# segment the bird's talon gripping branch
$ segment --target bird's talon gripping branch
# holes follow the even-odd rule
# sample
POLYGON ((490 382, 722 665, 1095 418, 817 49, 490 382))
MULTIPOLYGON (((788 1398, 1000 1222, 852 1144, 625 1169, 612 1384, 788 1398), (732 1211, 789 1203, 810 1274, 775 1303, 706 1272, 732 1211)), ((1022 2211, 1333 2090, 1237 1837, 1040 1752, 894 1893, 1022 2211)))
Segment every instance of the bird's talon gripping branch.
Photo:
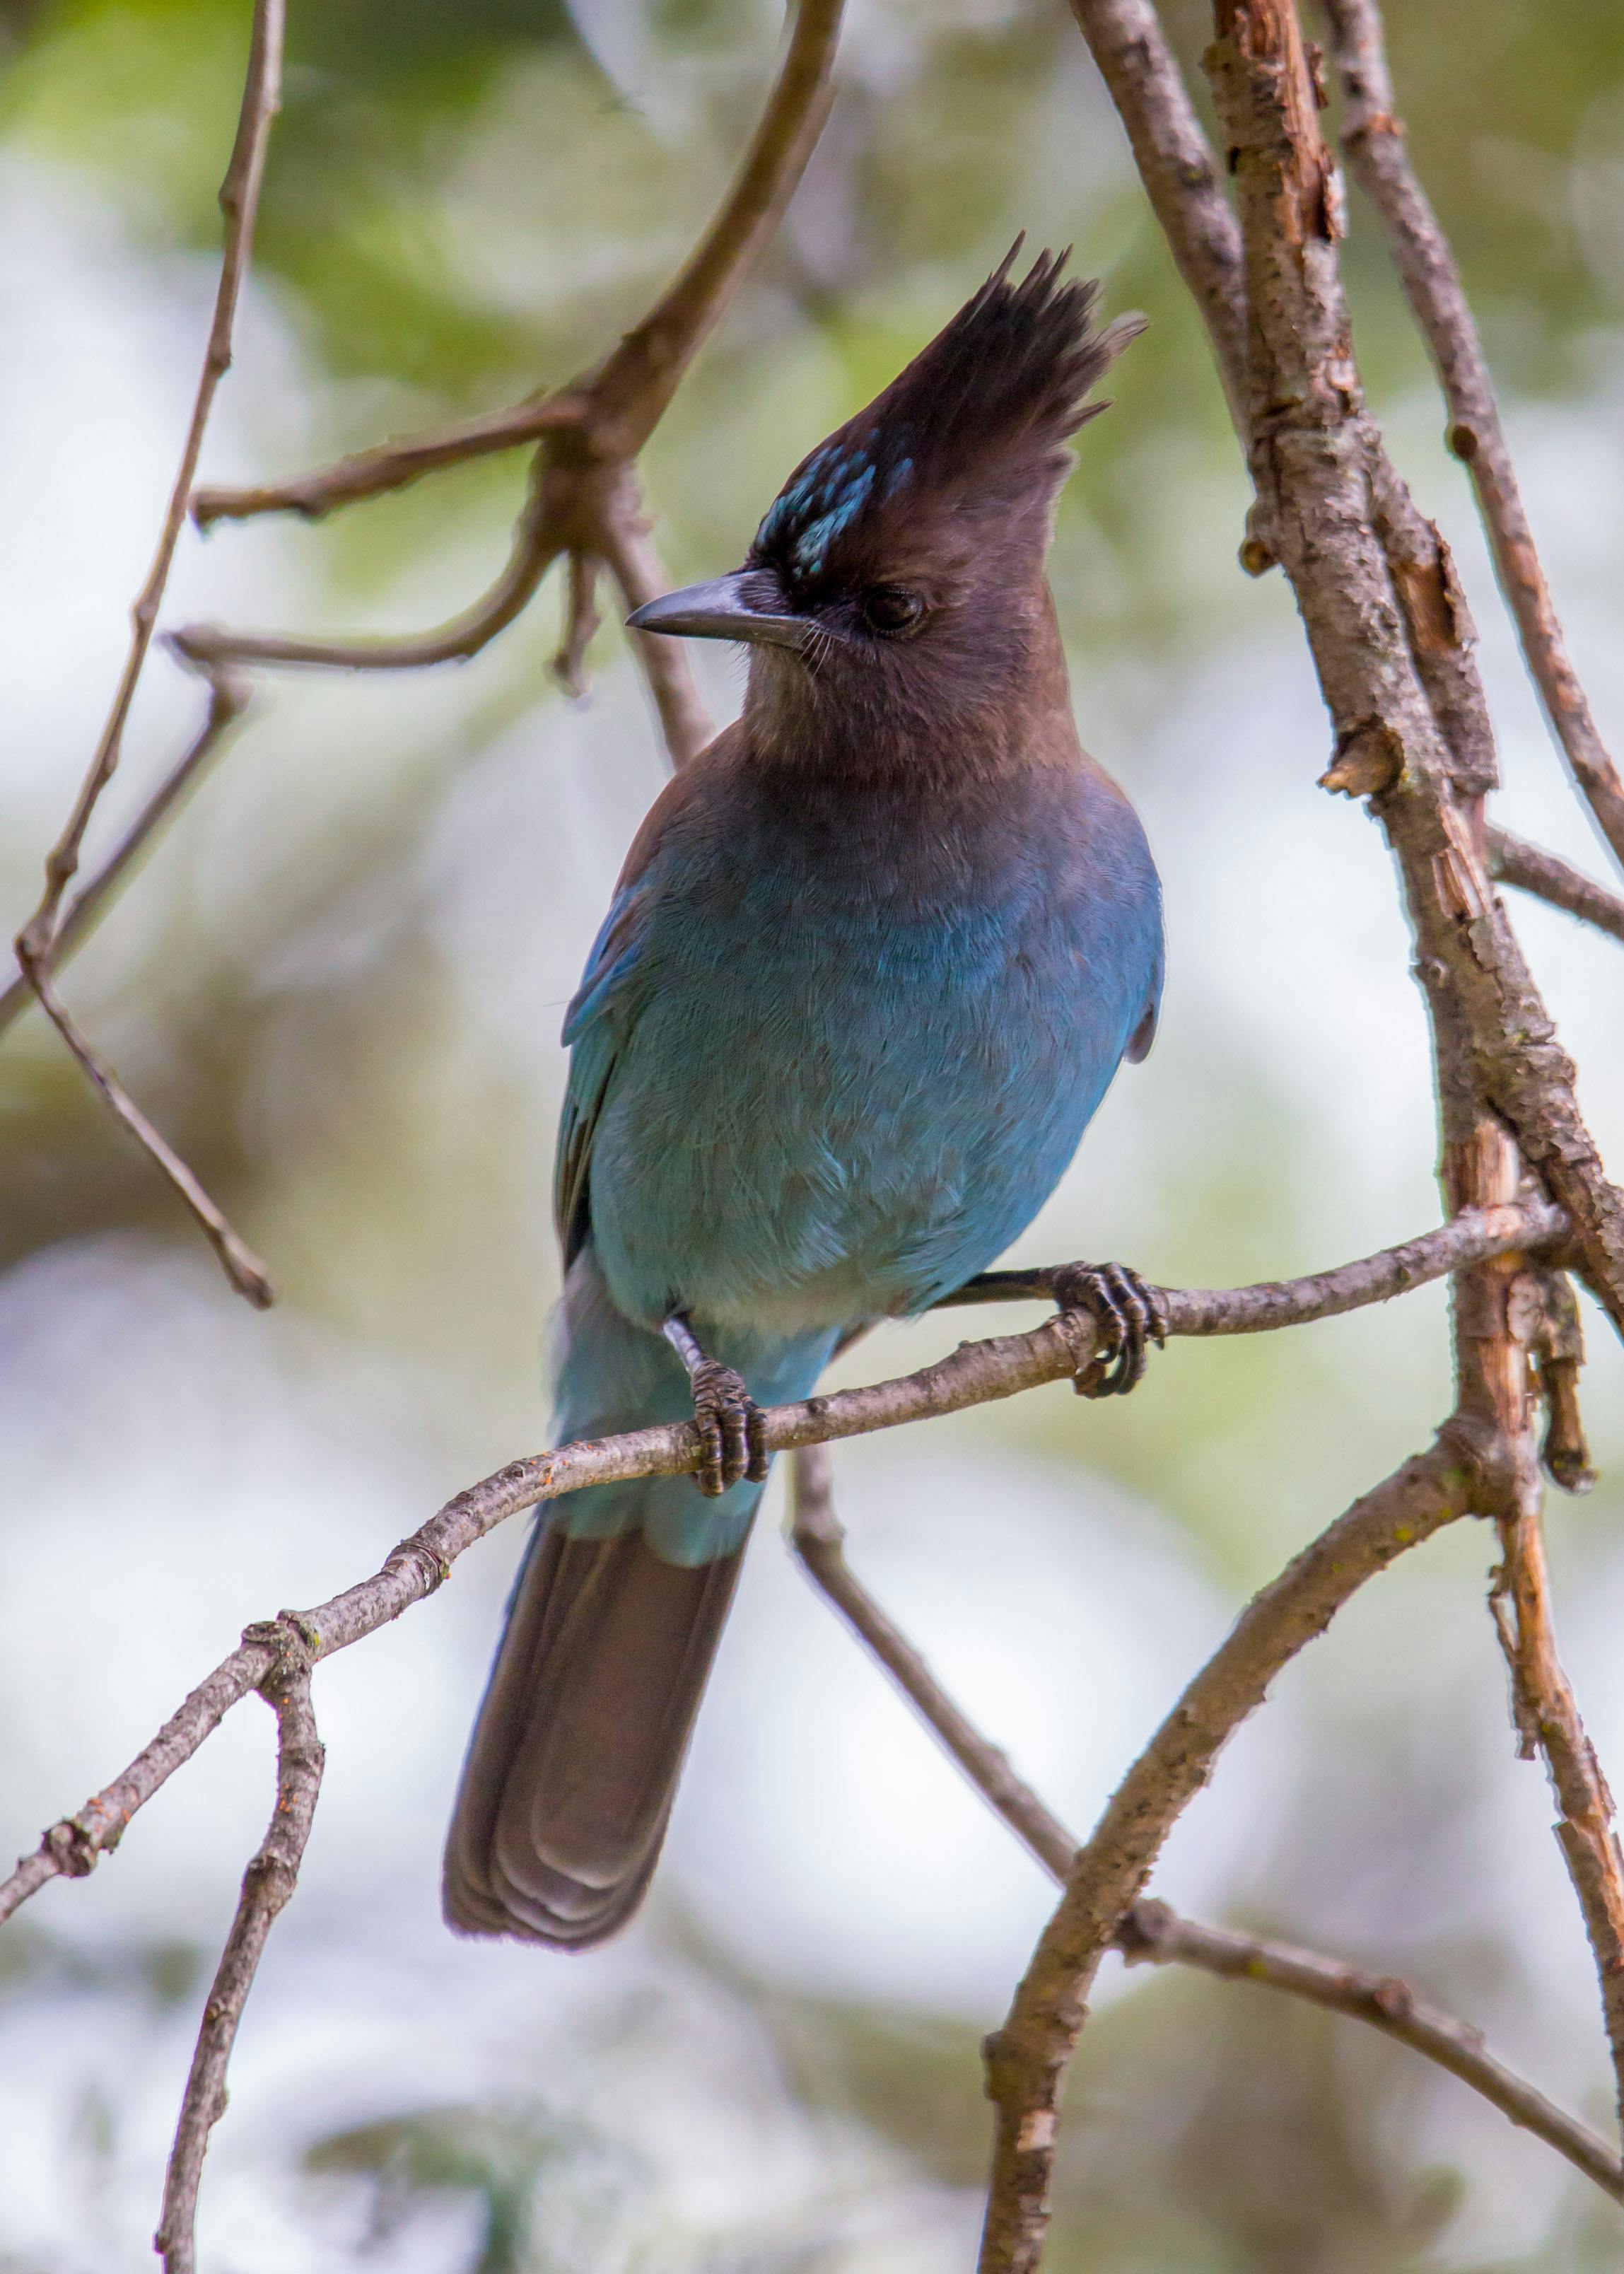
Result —
POLYGON ((695 1423, 701 1440, 701 1465, 695 1478, 700 1492, 708 1497, 717 1497, 740 1481, 765 1482, 769 1467, 763 1413, 739 1373, 705 1356, 685 1318, 675 1313, 664 1322, 663 1331, 688 1369, 693 1397, 695 1423))
POLYGON ((1138 1385, 1146 1370, 1147 1343, 1164 1347, 1168 1325, 1166 1307, 1161 1291, 1128 1267, 1114 1263, 1094 1265, 1074 1263, 1056 1268, 1049 1289, 1061 1311, 1085 1311, 1096 1325, 1101 1340, 1094 1358, 1073 1379, 1077 1394, 1093 1398, 1126 1394, 1138 1385))

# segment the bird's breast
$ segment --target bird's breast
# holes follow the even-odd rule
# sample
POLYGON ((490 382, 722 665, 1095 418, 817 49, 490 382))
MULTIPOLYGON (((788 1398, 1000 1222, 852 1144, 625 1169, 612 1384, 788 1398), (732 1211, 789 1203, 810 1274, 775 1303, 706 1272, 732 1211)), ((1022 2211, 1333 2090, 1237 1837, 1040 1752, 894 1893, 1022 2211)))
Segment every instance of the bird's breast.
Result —
POLYGON ((1048 1197, 1114 1070, 1147 985, 1145 954, 1126 941, 1132 896, 1089 881, 1087 817, 1060 809, 1019 830, 976 828, 962 816, 847 812, 839 830, 769 826, 748 816, 662 880, 643 955, 640 997, 593 1150, 593 1230, 616 1300, 650 1319, 678 1300, 698 1316, 797 1331, 920 1307, 996 1257, 1048 1197))

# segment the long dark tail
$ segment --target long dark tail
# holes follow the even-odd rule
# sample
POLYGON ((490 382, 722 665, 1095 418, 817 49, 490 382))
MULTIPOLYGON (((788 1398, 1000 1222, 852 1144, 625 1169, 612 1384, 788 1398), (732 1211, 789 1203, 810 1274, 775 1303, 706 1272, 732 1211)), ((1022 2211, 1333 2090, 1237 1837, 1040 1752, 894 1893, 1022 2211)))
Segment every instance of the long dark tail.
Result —
POLYGON ((682 1760, 737 1578, 744 1547, 692 1568, 663 1560, 635 1530, 605 1539, 570 1539, 551 1523, 532 1540, 464 1766, 446 1850, 443 1901, 448 1924, 464 1933, 508 1935, 569 1950, 588 1947, 614 1932, 638 1906, 658 1856, 682 1760))

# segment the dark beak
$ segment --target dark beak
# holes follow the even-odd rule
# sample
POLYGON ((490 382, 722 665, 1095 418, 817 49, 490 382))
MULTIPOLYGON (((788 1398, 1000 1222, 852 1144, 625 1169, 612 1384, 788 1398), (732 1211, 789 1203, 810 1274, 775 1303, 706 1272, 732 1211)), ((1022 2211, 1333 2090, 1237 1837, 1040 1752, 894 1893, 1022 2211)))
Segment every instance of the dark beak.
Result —
POLYGON ((778 597, 770 591, 775 581, 770 572, 742 570, 719 579, 674 591, 639 607, 626 621, 629 629, 692 637, 720 638, 754 644, 774 644, 798 650, 804 644, 811 627, 804 617, 775 612, 755 602, 778 597))

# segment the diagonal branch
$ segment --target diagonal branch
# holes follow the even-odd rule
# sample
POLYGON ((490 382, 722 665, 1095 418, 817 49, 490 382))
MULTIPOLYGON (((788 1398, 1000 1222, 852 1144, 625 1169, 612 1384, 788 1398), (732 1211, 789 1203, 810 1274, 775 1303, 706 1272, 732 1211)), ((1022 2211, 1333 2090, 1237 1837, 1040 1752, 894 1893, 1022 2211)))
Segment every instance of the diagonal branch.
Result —
POLYGON ((32 990, 70 1051, 121 1126, 133 1138, 168 1179, 214 1250, 231 1286, 257 1308, 267 1308, 274 1302, 274 1291, 264 1264, 237 1232, 192 1170, 139 1109, 107 1062, 95 1050, 60 1001, 52 981, 37 965, 30 970, 32 990))
POLYGON ((1487 838, 1489 872, 1494 878, 1541 899, 1624 942, 1624 900, 1548 852, 1498 828, 1490 828, 1487 838))
POLYGON ((1432 1450, 1413 1459, 1344 1513, 1248 1605, 1223 1645, 1192 1682, 1116 1790, 1092 1836, 1074 1859, 1062 1901, 1041 1939, 1005 2022, 987 2044, 988 2090, 997 2113, 993 2171, 980 2261, 981 2274, 1034 2274, 1046 2231, 1061 2087, 1098 1967, 1183 1810, 1208 1779, 1222 1746, 1292 1659, 1321 1633, 1357 1589, 1403 1554, 1498 1491, 1496 1448, 1465 1423, 1450 1423, 1432 1450))
POLYGON ((88 772, 61 836, 47 857, 44 895, 25 929, 27 957, 47 969, 61 900, 77 870, 85 833, 94 808, 118 764, 127 719, 149 650, 218 385, 230 366, 236 312, 250 260, 270 130, 280 104, 285 0, 256 0, 247 72, 236 140, 218 198, 225 222, 224 248, 210 334, 182 453, 151 568, 132 610, 132 639, 112 704, 88 772))
MULTIPOLYGON (((54 973, 94 930, 129 870, 151 838, 176 809, 245 713, 250 698, 241 682, 223 673, 210 673, 208 708, 197 736, 145 802, 109 856, 63 907, 52 937, 50 964, 54 973)), ((21 973, 0 992, 0 1034, 6 1028, 34 998, 34 990, 21 973)))
POLYGON ((1323 0, 1344 98, 1342 144, 1351 168, 1379 215, 1413 313, 1425 338, 1448 406, 1448 446, 1469 470, 1503 593, 1516 624, 1525 659, 1555 738, 1607 844, 1624 865, 1624 782, 1600 735, 1571 660, 1521 498, 1480 341, 1451 249, 1412 168, 1387 64, 1379 0, 1323 0))
POLYGON ((246 1868, 237 1912, 205 2007, 167 2172, 161 2222, 153 2242, 168 2274, 194 2274, 196 2202, 209 2135, 227 2108, 226 2072, 241 2018, 272 1924, 294 1892, 320 1788, 325 1758, 311 1700, 312 1648, 295 1615, 284 1613, 266 1627, 249 1630, 244 1638, 273 1653, 273 1664, 257 1686, 275 1712, 278 1728, 276 1797, 266 1838, 246 1868))
MULTIPOLYGON (((147 1120, 66 1014, 51 983, 65 931, 86 930, 117 876, 225 731, 242 699, 218 681, 205 732, 147 809, 152 817, 131 832, 102 872, 63 915, 64 896, 78 870, 88 823, 119 764, 124 732, 169 577, 214 400, 231 361, 235 319, 249 264, 271 126, 279 107, 285 14, 284 0, 256 0, 244 87, 234 146, 219 195, 225 227, 222 266, 210 333, 178 468, 147 576, 132 610, 132 638, 111 705, 90 766, 63 832, 46 858, 43 896, 15 942, 20 986, 33 993, 110 1111, 161 1168, 199 1221, 236 1289, 261 1307, 274 1299, 267 1274, 183 1162, 147 1120)), ((7 990, 7 1005, 21 1006, 17 987, 7 990)))
MULTIPOLYGON (((1165 41, 1153 0, 1071 0, 1071 10, 1123 122, 1147 197, 1184 282, 1204 317, 1237 433, 1245 448, 1252 428, 1247 382, 1247 325, 1240 234, 1209 145, 1190 102, 1178 65, 1165 41)), ((1255 571, 1269 563, 1249 562, 1255 571)))
MULTIPOLYGON (((1184 1964, 1226 1980, 1259 1982, 1360 2021, 1443 2067, 1565 2157, 1613 2199, 1624 2202, 1624 2166, 1605 2142, 1487 2052, 1477 2030, 1417 1998, 1407 1984, 1269 1939, 1217 1930, 1181 1917, 1162 1901, 1142 1898, 1130 1905, 1112 1940, 1128 1963, 1184 1964)), ((911 1704, 971 1783, 1054 1879, 1065 1884, 1079 1843, 937 1683, 925 1660, 851 1570, 843 1552, 844 1532, 833 1509, 828 1454, 819 1447, 804 1449, 793 1457, 791 1545, 808 1576, 911 1704)))
MULTIPOLYGON (((455 1559, 511 1515, 588 1486, 639 1477, 693 1472, 699 1464, 698 1439, 692 1425, 684 1422, 583 1442, 511 1464, 456 1495, 387 1557, 380 1571, 299 1617, 323 1658, 387 1624, 442 1583, 455 1559)), ((822 1395, 764 1414, 766 1443, 778 1452, 926 1419, 1074 1376, 1094 1357, 1096 1337, 1092 1321, 1075 1312, 1023 1335, 966 1344, 940 1362, 890 1382, 822 1395)), ((1561 1245, 1566 1221, 1545 1202, 1466 1216, 1395 1250, 1303 1281, 1230 1291, 1162 1291, 1169 1333, 1197 1335, 1264 1330, 1332 1315, 1342 1307, 1344 1277, 1367 1304, 1439 1278, 1467 1262, 1501 1252, 1561 1245)), ((121 1838, 131 1818, 197 1751, 228 1712, 262 1682, 274 1663, 267 1645, 246 1640, 200 1683, 128 1768, 72 1817, 56 1824, 0 1886, 0 1922, 56 1876, 83 1877, 121 1838)))
POLYGON ((1510 1675, 1513 1713, 1522 1758, 1543 1756, 1560 1814, 1555 1832, 1579 1904, 1596 1965, 1620 2115, 1624 2118, 1624 1864, 1615 1825, 1613 1801, 1557 1653, 1543 1532, 1537 1507, 1500 1517, 1502 1562, 1495 1573, 1489 1600, 1510 1675))
POLYGON ((1475 2029, 1418 1999, 1403 1981, 1371 1975, 1321 1955, 1208 1927, 1172 1915, 1162 1903, 1147 1898, 1132 1906, 1117 1939, 1127 1962, 1184 1963, 1234 1981, 1257 1981, 1361 2021, 1435 2062, 1476 2090, 1515 2124, 1545 2141, 1615 2201, 1624 2202, 1624 2167, 1605 2140, 1566 2112, 1486 2050, 1475 2029))

